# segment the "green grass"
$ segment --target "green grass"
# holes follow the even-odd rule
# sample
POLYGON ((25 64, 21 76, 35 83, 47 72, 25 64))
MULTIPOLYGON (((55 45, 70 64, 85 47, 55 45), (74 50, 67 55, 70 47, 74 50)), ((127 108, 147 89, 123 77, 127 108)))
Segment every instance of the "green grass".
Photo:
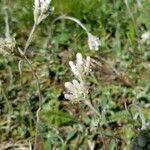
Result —
MULTIPOLYGON (((29 48, 28 57, 31 61, 34 69, 39 77, 43 99, 43 103, 40 115, 40 121, 38 125, 38 144, 39 150, 49 150, 53 149, 64 150, 89 150, 88 141, 95 142, 95 149, 103 149, 116 150, 114 149, 126 150, 130 149, 131 142, 140 131, 141 125, 141 120, 139 116, 134 121, 131 114, 135 115, 139 110, 130 104, 135 104, 140 107, 143 112, 146 122, 150 121, 150 110, 146 107, 150 102, 150 49, 148 44, 144 44, 140 42, 141 34, 146 31, 150 31, 150 3, 148 0, 142 1, 142 8, 139 8, 135 0, 128 0, 128 8, 124 1, 114 0, 111 1, 107 0, 60 0, 52 1, 56 11, 40 24, 35 33, 31 44, 29 48), (92 75, 88 78, 92 103, 95 108, 99 110, 102 115, 101 127, 96 128, 96 118, 88 108, 79 104, 75 105, 64 99, 63 94, 64 90, 64 83, 73 79, 72 73, 70 72, 68 62, 74 59, 77 52, 81 53, 85 56, 90 55, 97 63, 92 64, 92 75), (92 33, 101 39, 102 45, 98 51, 90 51, 87 44, 87 38, 85 33, 79 26, 68 20, 57 21, 53 27, 53 33, 50 38, 51 24, 52 20, 62 14, 66 14, 78 18, 88 29, 92 33), (47 48, 44 44, 46 40, 49 40, 47 48), (107 119, 109 128, 105 125, 107 119)), ((2 85, 0 87, 0 132, 1 136, 0 141, 0 149, 4 149, 9 143, 10 149, 19 149, 25 147, 29 147, 29 143, 34 144, 35 128, 36 124, 35 120, 38 107, 38 98, 36 82, 29 67, 26 64, 23 70, 23 81, 26 98, 23 95, 20 84, 18 65, 19 58, 10 56, 6 56, 0 55, 0 81, 2 85)), ((23 48, 26 42, 34 21, 32 12, 33 4, 31 0, 26 1, 18 0, 8 1, 6 2, 8 6, 9 22, 11 35, 14 35, 19 47, 23 48)), ((0 15, 0 37, 4 37, 5 33, 4 12, 1 8, 0 15)), ((3 2, 0 2, 0 7, 3 8, 3 2)))

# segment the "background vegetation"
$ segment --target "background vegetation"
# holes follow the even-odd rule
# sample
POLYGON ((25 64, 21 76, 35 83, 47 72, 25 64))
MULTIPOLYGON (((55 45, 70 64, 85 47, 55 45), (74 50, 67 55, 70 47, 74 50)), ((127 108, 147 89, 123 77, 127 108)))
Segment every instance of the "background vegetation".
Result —
MULTIPOLYGON (((142 122, 139 113, 139 108, 143 112, 146 122, 150 121, 150 112, 149 108, 150 98, 150 53, 149 44, 141 42, 141 35, 145 32, 150 30, 150 1, 146 0, 141 1, 141 6, 134 0, 56 0, 52 0, 52 4, 55 8, 54 12, 45 20, 39 26, 36 31, 32 42, 27 53, 27 57, 32 61, 32 65, 39 77, 43 99, 42 109, 40 115, 40 122, 38 125, 39 132, 38 145, 38 149, 43 149, 47 150, 54 149, 65 149, 72 150, 74 149, 85 150, 89 149, 89 145, 95 144, 95 149, 118 149, 125 150, 130 149, 132 140, 139 134, 142 122), (85 56, 89 55, 94 61, 92 63, 92 76, 88 78, 92 103, 101 113, 105 123, 107 119, 108 127, 104 123, 101 129, 97 128, 92 112, 87 108, 78 104, 75 105, 64 99, 64 83, 72 78, 68 63, 69 61, 74 59, 77 52, 81 53, 85 56), (57 21, 53 27, 51 24, 52 20, 63 14, 78 18, 89 30, 92 33, 101 38, 102 44, 99 51, 90 51, 87 44, 87 37, 83 30, 77 25, 67 20, 57 21), (110 132, 113 132, 113 138, 110 132)), ((0 55, 0 87, 1 91, 0 98, 0 149, 27 149, 34 143, 35 127, 34 119, 38 108, 38 99, 36 86, 36 82, 30 70, 26 64, 23 70, 23 82, 25 89, 26 97, 23 95, 20 84, 20 79, 18 67, 18 57, 0 55)), ((15 37, 19 47, 23 48, 27 39, 33 24, 33 0, 26 1, 20 0, 5 0, 8 10, 10 30, 11 34, 15 37)), ((0 34, 3 38, 5 34, 4 10, 4 1, 0 1, 0 34)))

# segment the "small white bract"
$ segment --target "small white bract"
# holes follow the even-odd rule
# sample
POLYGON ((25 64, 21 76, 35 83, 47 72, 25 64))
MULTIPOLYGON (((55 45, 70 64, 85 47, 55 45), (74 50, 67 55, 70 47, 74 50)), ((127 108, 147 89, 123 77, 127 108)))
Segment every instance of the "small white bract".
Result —
POLYGON ((95 36, 90 33, 88 33, 88 43, 90 50, 96 50, 97 51, 98 50, 100 45, 101 45, 101 43, 98 37, 95 36))
POLYGON ((73 100, 75 102, 82 100, 84 97, 85 99, 85 97, 87 93, 87 91, 83 83, 84 82, 80 82, 76 80, 72 80, 72 82, 66 82, 65 85, 66 90, 67 88, 68 93, 64 95, 66 99, 71 100, 73 100))
POLYGON ((150 44, 150 31, 148 31, 146 32, 141 35, 141 39, 142 43, 145 43, 150 44))
POLYGON ((69 64, 71 68, 71 70, 75 76, 79 81, 82 81, 84 77, 88 72, 89 74, 90 68, 90 58, 91 57, 87 56, 86 60, 83 59, 81 53, 77 53, 76 58, 76 63, 72 62, 74 61, 69 61, 69 64))
POLYGON ((51 0, 35 0, 34 3, 34 21, 37 25, 43 20, 50 14, 50 11, 54 10, 52 9, 54 8, 50 7, 50 4, 51 0))

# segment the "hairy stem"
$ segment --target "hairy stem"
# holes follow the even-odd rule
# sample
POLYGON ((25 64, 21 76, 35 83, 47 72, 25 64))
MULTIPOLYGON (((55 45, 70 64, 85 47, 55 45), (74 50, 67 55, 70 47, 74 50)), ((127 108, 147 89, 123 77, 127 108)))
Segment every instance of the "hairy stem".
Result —
POLYGON ((10 34, 9 25, 8 16, 8 12, 5 10, 7 9, 4 10, 5 14, 5 19, 4 17, 5 23, 5 36, 6 38, 10 38, 10 34))
POLYGON ((28 48, 31 42, 33 37, 33 33, 34 33, 37 26, 35 23, 34 24, 31 31, 25 46, 23 52, 24 52, 24 56, 25 55, 28 48))
MULTIPOLYGON (((28 108, 29 114, 30 116, 34 121, 36 124, 36 120, 35 120, 31 110, 30 107, 30 101, 26 98, 26 94, 23 83, 23 71, 21 69, 23 64, 23 60, 20 60, 18 64, 19 71, 20 77, 20 83, 23 96, 23 97, 25 100, 27 104, 26 104, 28 108)), ((30 125, 32 128, 32 123, 30 118, 30 125)))
POLYGON ((23 56, 24 58, 31 70, 33 75, 35 78, 37 82, 37 85, 39 97, 39 105, 36 115, 36 127, 35 136, 34 149, 36 150, 37 148, 37 144, 38 140, 37 142, 38 138, 38 129, 39 119, 39 115, 42 105, 42 97, 40 88, 40 84, 37 74, 35 73, 30 61, 28 59, 24 54, 23 56))
POLYGON ((44 45, 45 48, 48 44, 49 40, 50 37, 51 39, 53 32, 52 34, 52 29, 51 29, 55 23, 56 22, 59 20, 64 20, 62 19, 70 20, 78 24, 86 33, 88 36, 89 32, 88 29, 84 26, 82 22, 75 18, 74 17, 62 15, 63 16, 60 16, 53 20, 51 24, 50 32, 48 36, 47 40, 44 45))
POLYGON ((84 29, 87 34, 89 33, 89 32, 85 26, 77 19, 73 17, 69 16, 68 16, 63 15, 58 17, 53 21, 53 25, 56 21, 63 19, 65 19, 70 20, 75 22, 82 27, 83 31, 84 29))

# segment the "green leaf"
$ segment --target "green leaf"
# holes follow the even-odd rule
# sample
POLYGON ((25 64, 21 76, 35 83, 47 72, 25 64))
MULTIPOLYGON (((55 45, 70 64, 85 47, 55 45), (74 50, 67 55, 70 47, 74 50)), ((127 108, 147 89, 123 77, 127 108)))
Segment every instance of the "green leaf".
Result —
POLYGON ((109 150, 116 150, 115 147, 116 149, 116 144, 115 139, 112 139, 110 143, 109 144, 109 150))
POLYGON ((130 119, 129 118, 130 115, 128 111, 124 110, 118 112, 116 112, 111 116, 109 118, 109 122, 113 122, 126 119, 130 119))
POLYGON ((64 125, 77 122, 77 121, 74 117, 67 113, 60 110, 48 110, 50 111, 42 112, 41 117, 41 118, 47 122, 49 124, 53 124, 57 126, 64 125))

